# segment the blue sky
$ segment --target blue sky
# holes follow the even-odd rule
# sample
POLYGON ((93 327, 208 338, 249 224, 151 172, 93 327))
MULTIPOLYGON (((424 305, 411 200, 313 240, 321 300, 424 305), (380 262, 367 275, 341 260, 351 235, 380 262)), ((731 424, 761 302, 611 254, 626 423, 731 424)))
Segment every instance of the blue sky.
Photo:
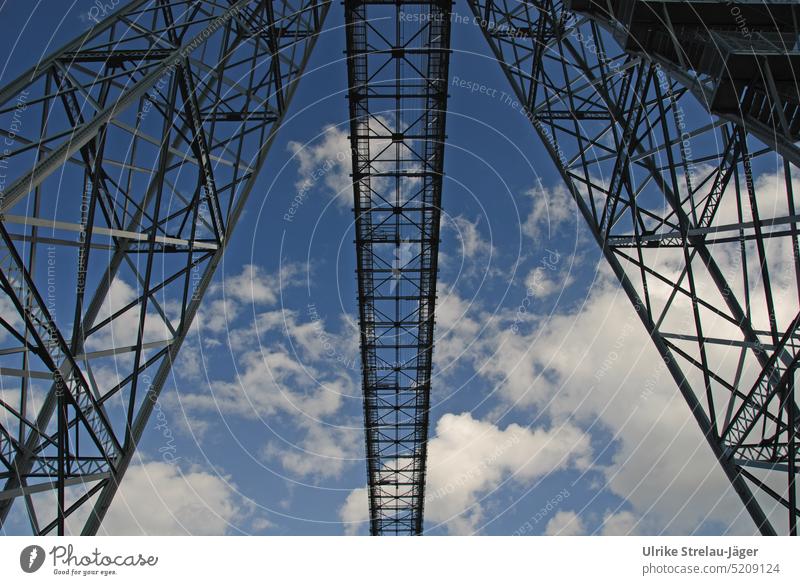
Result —
MULTIPOLYGON (((633 311, 599 260, 599 254, 528 121, 503 98, 511 90, 474 24, 454 23, 440 271, 426 527, 429 534, 750 533, 754 530, 718 469, 671 381, 655 365, 659 361, 633 311)), ((103 530, 110 533, 363 534, 366 505, 356 327, 355 267, 348 176, 346 74, 342 5, 335 3, 308 69, 198 319, 103 530)), ((94 2, 54 0, 31 2, 0 1, 0 80, 2 84, 89 25, 87 15, 94 2)), ((7 531, 24 530, 20 518, 12 519, 7 531)), ((466 3, 456 3, 455 11, 466 18, 466 3)))

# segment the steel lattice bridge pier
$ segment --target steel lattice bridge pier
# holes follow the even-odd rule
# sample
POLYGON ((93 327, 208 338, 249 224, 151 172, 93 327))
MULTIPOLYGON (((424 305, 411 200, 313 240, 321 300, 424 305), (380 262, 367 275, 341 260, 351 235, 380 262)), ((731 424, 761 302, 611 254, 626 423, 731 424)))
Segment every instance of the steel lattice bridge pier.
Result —
MULTIPOLYGON (((308 62, 331 5, 321 0, 134 0, 0 90, 0 132, 15 145, 0 158, 0 171, 8 177, 0 198, 0 325, 7 335, 0 350, 0 523, 16 503, 23 509, 34 534, 65 533, 68 521, 79 516, 84 534, 96 533, 120 484, 173 363, 259 174, 308 62), (72 298, 51 299, 47 285, 53 277, 76 283, 72 298), (123 307, 107 308, 122 283, 134 283, 134 293, 123 307), (96 375, 111 363, 117 377, 96 375), (48 386, 44 396, 35 396, 34 384, 48 386), (62 269, 48 271, 53 253, 62 269), (53 494, 49 507, 41 504, 41 494, 53 494), (137 325, 121 336, 120 323, 137 325)), ((563 1, 466 0, 492 52, 607 261, 626 293, 743 507, 762 534, 797 534, 798 405, 794 387, 800 352, 800 247, 794 187, 800 183, 800 7, 790 2, 563 1), (765 169, 778 170, 771 190, 755 179, 765 169)), ((344 0, 366 452, 371 534, 422 534, 443 174, 452 3, 435 0, 344 0)))
POLYGON ((3 216, 0 249, 0 283, 4 303, 1 324, 13 339, 1 352, 2 376, 16 378, 18 399, 3 401, 0 434, 0 520, 5 521, 14 500, 23 500, 33 534, 64 533, 66 518, 87 507, 82 533, 94 535, 107 511, 263 163, 330 6, 328 2, 312 0, 278 2, 137 0, 129 3, 107 19, 0 90, 0 127, 14 129, 15 148, 2 159, 10 177, 0 206, 3 216), (47 278, 72 278, 76 285, 73 299, 48 299, 47 278), (135 285, 135 298, 110 312, 107 299, 122 282, 135 285), (53 381, 37 412, 30 410, 30 380, 53 381), (48 252, 73 269, 67 274, 48 274, 48 252), (55 491, 57 506, 36 506, 32 495, 55 491), (106 365, 118 374, 111 380, 94 375, 106 365), (19 128, 14 118, 24 106, 26 123, 19 128), (60 192, 76 199, 70 204, 57 205, 60 192), (118 323, 134 323, 134 332, 120 330, 118 323))

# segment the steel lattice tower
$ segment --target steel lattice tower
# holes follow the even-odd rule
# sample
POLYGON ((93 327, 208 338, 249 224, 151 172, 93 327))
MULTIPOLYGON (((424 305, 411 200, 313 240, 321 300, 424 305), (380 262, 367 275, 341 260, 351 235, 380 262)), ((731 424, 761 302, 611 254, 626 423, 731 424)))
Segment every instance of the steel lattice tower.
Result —
POLYGON ((3 388, 0 434, 0 519, 5 520, 15 499, 23 497, 33 534, 64 533, 67 517, 84 507, 82 533, 95 534, 107 510, 264 161, 330 6, 326 0, 237 1, 135 0, 0 91, 0 127, 12 146, 0 160, 9 179, 1 203, 0 283, 4 304, 0 323, 12 339, 0 351, 3 379, 17 379, 17 388, 3 388), (57 498, 35 500, 49 492, 57 498))
MULTIPOLYGON (((16 403, 3 394, 0 445, 2 519, 15 499, 23 498, 35 534, 64 529, 65 517, 84 506, 93 507, 82 532, 94 534, 111 500, 274 136, 329 7, 327 2, 136 0, 0 92, 0 128, 13 128, 14 147, 0 162, 14 178, 2 195, 1 284, 7 306, 0 322, 14 342, 0 349, 0 375, 19 380, 16 403), (73 298, 49 299, 47 279, 59 276, 76 282, 73 298), (35 495, 54 491, 60 504, 44 519, 35 495), (119 281, 137 292, 118 307, 111 300, 119 281), (60 276, 48 272, 51 250, 72 269, 60 276), (98 375, 109 360, 127 367, 113 379, 98 375), (65 186, 80 205, 53 205, 65 186), (121 337, 117 325, 133 319, 134 336, 121 337), (35 381, 50 386, 37 406, 35 381)), ((615 275, 631 301, 732 486, 762 534, 797 533, 798 407, 793 385, 800 352, 800 257, 793 182, 800 179, 799 7, 788 2, 716 2, 467 0, 493 52, 615 275), (771 186, 755 179, 769 170, 776 178, 771 186)), ((358 284, 371 533, 418 535, 422 530, 450 36, 450 2, 414 0, 345 0, 358 284)))
POLYGON ((794 390, 795 372, 800 353, 800 257, 792 178, 797 178, 800 95, 796 81, 800 68, 798 6, 786 3, 738 2, 738 13, 727 4, 714 2, 638 1, 574 1, 571 7, 559 1, 469 0, 470 6, 532 124, 550 154, 605 257, 636 310, 734 489, 762 534, 797 533, 798 408, 794 390), (754 168, 777 172, 784 182, 771 192, 754 182, 754 168), (741 30, 740 13, 744 13, 748 31, 741 30))

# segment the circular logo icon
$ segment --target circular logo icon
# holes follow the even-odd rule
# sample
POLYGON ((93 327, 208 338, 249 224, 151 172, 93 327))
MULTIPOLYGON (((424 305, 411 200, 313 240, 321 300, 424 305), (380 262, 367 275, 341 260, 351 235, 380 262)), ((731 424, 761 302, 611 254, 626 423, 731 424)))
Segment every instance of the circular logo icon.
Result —
POLYGON ((40 569, 45 560, 45 551, 41 546, 35 545, 30 545, 23 549, 20 555, 20 565, 23 571, 27 573, 33 573, 40 569))

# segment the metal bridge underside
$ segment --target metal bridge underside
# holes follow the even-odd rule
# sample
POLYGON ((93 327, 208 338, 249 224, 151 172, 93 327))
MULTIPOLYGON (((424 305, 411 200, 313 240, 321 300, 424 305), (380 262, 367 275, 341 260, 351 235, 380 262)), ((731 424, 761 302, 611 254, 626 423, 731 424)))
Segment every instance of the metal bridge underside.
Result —
POLYGON ((376 535, 418 534, 422 532, 429 403, 441 201, 450 34, 450 3, 441 1, 346 0, 347 43, 358 288, 371 534, 376 535))

